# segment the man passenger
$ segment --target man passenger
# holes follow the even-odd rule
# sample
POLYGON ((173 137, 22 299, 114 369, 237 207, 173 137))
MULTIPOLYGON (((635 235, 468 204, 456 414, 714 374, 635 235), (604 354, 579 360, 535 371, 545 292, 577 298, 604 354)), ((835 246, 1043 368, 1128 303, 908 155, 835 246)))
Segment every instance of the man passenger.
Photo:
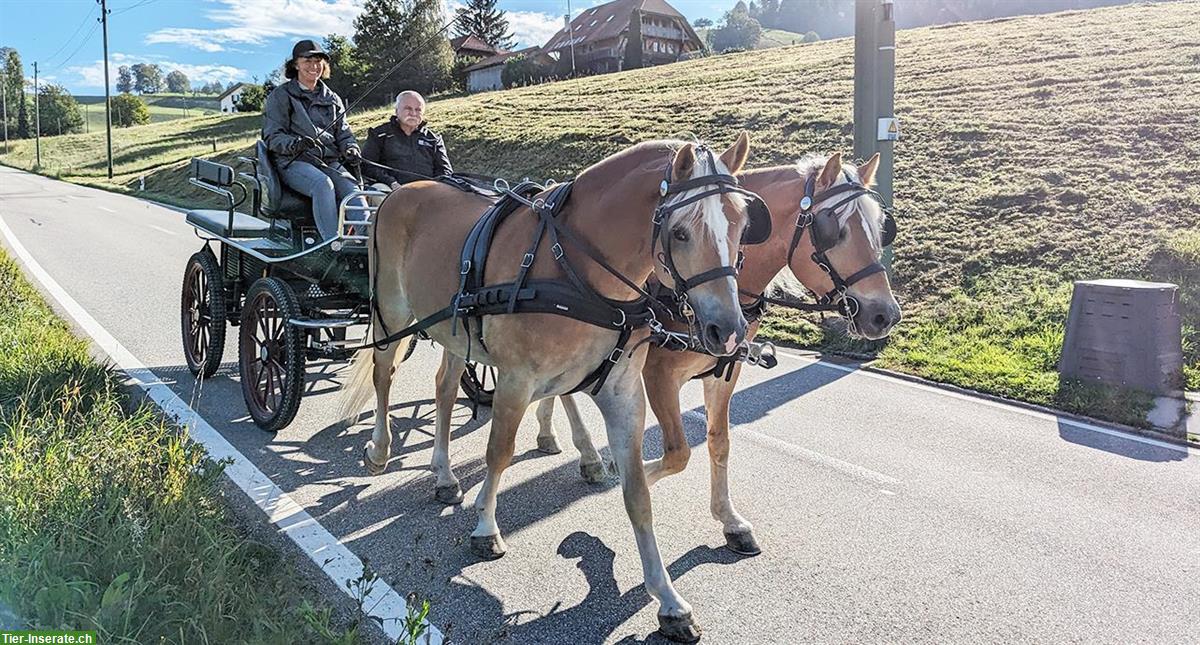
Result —
POLYGON ((453 170, 442 138, 430 129, 424 120, 425 99, 416 91, 404 91, 397 95, 394 114, 389 121, 369 130, 363 151, 363 159, 388 168, 364 163, 363 172, 366 179, 388 187, 393 190, 408 182, 451 174, 453 170))

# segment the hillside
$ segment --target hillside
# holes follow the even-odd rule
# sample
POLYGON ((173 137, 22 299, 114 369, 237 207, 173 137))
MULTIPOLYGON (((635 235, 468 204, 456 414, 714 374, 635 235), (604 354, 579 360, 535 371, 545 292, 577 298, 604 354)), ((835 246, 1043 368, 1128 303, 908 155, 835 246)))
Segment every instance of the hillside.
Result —
MULTIPOLYGON (((156 95, 142 95, 141 98, 147 103, 152 123, 190 117, 219 113, 219 105, 214 95, 190 95, 161 93, 156 95)), ((104 130, 104 95, 95 96, 75 96, 76 100, 84 110, 89 131, 104 130)))
MULTIPOLYGON (((1200 188, 1195 185, 1200 139, 1193 131, 1200 108, 1199 2, 1131 6, 908 30, 898 33, 896 104, 904 138, 896 147, 896 201, 901 233, 895 248, 894 277, 908 318, 880 356, 891 367, 1000 394, 1096 412, 1097 399, 1060 390, 1054 372, 1072 279, 1104 277, 1170 278, 1181 282, 1189 329, 1190 385, 1200 388, 1200 253, 1200 188)), ((708 58, 661 67, 434 102, 427 111, 460 169, 505 175, 562 178, 635 141, 686 131, 724 145, 743 127, 753 132, 753 165, 785 164, 807 153, 851 149, 853 42, 843 39, 708 58)), ((118 135, 119 188, 133 189, 145 171, 147 195, 179 201, 193 199, 184 179, 186 157, 210 150, 213 137, 227 160, 256 137, 257 115, 182 120, 148 126, 118 135)), ((93 184, 103 176, 103 137, 92 134, 42 141, 47 170, 93 184)), ((772 331, 807 344, 837 345, 808 324, 777 316, 772 331)), ((19 143, 2 162, 29 168, 33 147, 19 143)), ((382 110, 351 117, 357 132, 385 118, 382 110)), ((878 351, 858 344, 854 351, 878 351)))
MULTIPOLYGON (((805 43, 805 34, 778 29, 764 28, 761 33, 759 42, 755 48, 756 50, 767 49, 775 47, 805 43)), ((712 28, 697 28, 695 30, 699 36, 702 42, 708 43, 707 37, 712 28)))

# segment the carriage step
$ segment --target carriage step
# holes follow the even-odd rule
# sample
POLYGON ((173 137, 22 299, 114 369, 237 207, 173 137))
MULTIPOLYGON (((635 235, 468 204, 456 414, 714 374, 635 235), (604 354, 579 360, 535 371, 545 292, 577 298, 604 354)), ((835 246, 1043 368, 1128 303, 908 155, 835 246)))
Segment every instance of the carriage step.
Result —
POLYGON ((363 324, 363 321, 358 319, 325 319, 293 318, 288 321, 292 326, 308 329, 345 328, 358 324, 363 324))

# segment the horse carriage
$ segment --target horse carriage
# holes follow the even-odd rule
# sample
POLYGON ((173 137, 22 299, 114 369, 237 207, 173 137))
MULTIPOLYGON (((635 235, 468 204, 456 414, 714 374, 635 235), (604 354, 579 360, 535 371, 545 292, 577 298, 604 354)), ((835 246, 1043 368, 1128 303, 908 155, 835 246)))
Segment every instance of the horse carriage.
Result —
MULTIPOLYGON (((364 339, 349 337, 347 331, 368 324, 370 317, 367 234, 373 215, 385 194, 374 190, 358 190, 341 201, 336 237, 322 241, 313 219, 310 200, 284 186, 263 142, 259 141, 254 158, 238 157, 239 168, 198 158, 191 159, 189 183, 224 198, 224 208, 188 210, 186 220, 205 243, 186 263, 181 296, 181 330, 186 367, 199 378, 210 378, 221 365, 228 325, 238 328, 238 365, 243 395, 252 420, 262 429, 274 432, 286 427, 296 415, 304 389, 306 361, 348 359, 364 339), (355 204, 364 197, 367 207, 355 204), (349 217, 363 210, 362 217, 349 217)), ((475 404, 490 404, 489 368, 473 365, 462 375, 463 390, 475 404)))

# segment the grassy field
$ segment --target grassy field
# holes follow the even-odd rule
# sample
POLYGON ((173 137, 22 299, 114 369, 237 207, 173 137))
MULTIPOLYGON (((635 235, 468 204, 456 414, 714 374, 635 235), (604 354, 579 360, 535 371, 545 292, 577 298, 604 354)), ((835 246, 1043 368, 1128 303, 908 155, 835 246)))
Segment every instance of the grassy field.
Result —
MULTIPOLYGON (((156 95, 145 95, 141 97, 147 104, 152 123, 205 115, 220 114, 219 106, 215 96, 203 95, 194 97, 189 95, 163 93, 156 95)), ((75 96, 76 100, 84 111, 87 132, 103 132, 105 127, 104 110, 104 96, 75 96)))
MULTIPOLYGON (((755 48, 756 50, 767 49, 775 47, 804 43, 804 34, 780 29, 762 29, 759 42, 755 48)), ((695 30, 699 36, 702 42, 707 43, 707 38, 710 28, 701 28, 695 30)))
POLYGON ((221 494, 222 465, 207 458, 204 450, 161 422, 150 405, 130 411, 113 375, 89 356, 87 342, 73 338, 67 326, 55 317, 21 275, 18 267, 0 248, 0 465, 0 605, 9 605, 28 628, 95 630, 103 643, 215 643, 354 642, 360 618, 344 617, 331 621, 331 614, 289 561, 236 528, 221 494))
MULTIPOLYGON (((895 197, 901 233, 895 247, 894 280, 907 317, 888 344, 846 344, 806 320, 780 313, 771 319, 770 335, 803 344, 873 354, 887 367, 988 392, 1105 416, 1109 399, 1075 388, 1061 389, 1055 372, 1072 279, 1124 277, 1177 280, 1183 288, 1189 387, 1200 388, 1200 209, 1195 167, 1200 160, 1200 137, 1193 135, 1200 102, 1200 41, 1192 26, 1200 22, 1200 2, 1179 2, 1121 7, 907 30, 898 33, 896 108, 904 134, 896 149, 895 197)), ((851 151, 853 48, 849 38, 703 59, 660 67, 433 102, 427 112, 432 125, 444 135, 457 168, 501 175, 563 178, 610 153, 639 140, 688 132, 724 145, 742 128, 753 132, 752 165, 786 164, 809 152, 851 151)), ((146 196, 187 204, 200 198, 184 182, 186 158, 219 146, 218 159, 229 160, 251 144, 261 120, 254 115, 173 121, 122 133, 118 140, 119 180, 109 185, 103 177, 103 140, 93 135, 43 142, 48 173, 121 190, 134 190, 140 174, 146 173, 146 196)), ((20 143, 2 162, 29 168, 32 148, 20 143)), ((353 115, 351 123, 360 134, 386 115, 379 111, 353 115)))

